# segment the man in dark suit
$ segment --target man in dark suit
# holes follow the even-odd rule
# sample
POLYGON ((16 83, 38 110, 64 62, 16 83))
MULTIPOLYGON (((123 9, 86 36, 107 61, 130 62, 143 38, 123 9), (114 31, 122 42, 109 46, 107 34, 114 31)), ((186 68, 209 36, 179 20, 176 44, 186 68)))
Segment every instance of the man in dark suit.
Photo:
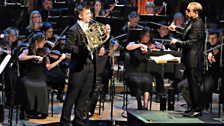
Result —
MULTIPOLYGON (((71 52, 70 71, 70 73, 68 89, 65 100, 63 105, 61 119, 60 118, 61 124, 63 126, 69 126, 69 124, 71 116, 71 111, 73 107, 74 104, 75 106, 74 113, 75 117, 72 122, 74 126, 86 126, 87 124, 88 117, 87 102, 88 97, 91 90, 94 79, 94 64, 95 58, 94 53, 90 53, 90 52, 86 45, 88 44, 86 32, 87 31, 89 27, 89 23, 91 22, 91 15, 90 6, 83 4, 78 6, 77 10, 78 14, 78 19, 77 23, 72 26, 68 31, 67 34, 67 38, 66 49, 71 52)), ((105 31, 106 30, 106 34, 109 35, 110 33, 110 27, 106 25, 105 31)))
POLYGON ((199 15, 202 10, 202 5, 196 2, 190 2, 188 6, 186 11, 186 15, 189 19, 189 23, 187 24, 185 28, 176 27, 176 26, 172 24, 168 28, 173 31, 177 31, 181 33, 182 33, 182 41, 176 40, 172 40, 170 44, 174 44, 178 47, 183 48, 183 62, 186 67, 186 74, 189 86, 190 97, 191 105, 191 111, 187 112, 185 112, 184 116, 189 117, 194 117, 201 116, 202 114, 202 110, 200 98, 200 92, 201 94, 200 88, 203 65, 203 51, 204 47, 205 33, 204 24, 202 20, 199 16, 199 15))

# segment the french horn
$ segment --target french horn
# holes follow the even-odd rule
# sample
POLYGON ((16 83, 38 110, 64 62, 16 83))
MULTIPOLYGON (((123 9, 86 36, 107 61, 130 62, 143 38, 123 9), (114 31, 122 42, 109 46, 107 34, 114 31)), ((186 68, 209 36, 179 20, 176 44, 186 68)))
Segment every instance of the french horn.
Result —
POLYGON ((88 50, 89 50, 90 53, 94 53, 92 52, 95 51, 98 47, 102 45, 109 39, 110 35, 110 34, 105 33, 107 32, 105 27, 107 26, 103 24, 91 19, 93 23, 94 24, 91 24, 86 32, 86 35, 88 44, 86 45, 88 50))

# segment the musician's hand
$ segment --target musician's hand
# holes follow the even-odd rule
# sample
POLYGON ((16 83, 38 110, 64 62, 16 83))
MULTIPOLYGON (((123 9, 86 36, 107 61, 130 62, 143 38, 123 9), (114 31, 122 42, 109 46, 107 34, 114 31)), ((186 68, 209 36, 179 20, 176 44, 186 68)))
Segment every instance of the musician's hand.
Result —
POLYGON ((171 31, 175 31, 176 30, 176 26, 172 24, 167 28, 171 31))
POLYGON ((207 58, 208 58, 209 63, 211 63, 216 62, 216 61, 212 53, 209 53, 207 58))
POLYGON ((106 52, 104 47, 101 47, 99 51, 99 55, 98 53, 99 56, 103 56, 106 52))
POLYGON ((173 39, 170 41, 170 45, 175 45, 178 40, 177 39, 173 39))
POLYGON ((148 51, 148 46, 144 45, 145 44, 140 44, 140 48, 142 52, 143 53, 147 53, 148 51))
POLYGON ((43 57, 34 55, 33 58, 34 59, 38 61, 39 62, 41 62, 43 59, 43 57))
POLYGON ((60 60, 64 60, 66 58, 66 54, 64 52, 59 59, 60 60))
POLYGON ((55 45, 54 43, 50 41, 46 41, 47 44, 51 46, 52 49, 55 45))
POLYGON ((106 34, 109 35, 110 35, 111 29, 110 25, 108 23, 105 27, 106 34))

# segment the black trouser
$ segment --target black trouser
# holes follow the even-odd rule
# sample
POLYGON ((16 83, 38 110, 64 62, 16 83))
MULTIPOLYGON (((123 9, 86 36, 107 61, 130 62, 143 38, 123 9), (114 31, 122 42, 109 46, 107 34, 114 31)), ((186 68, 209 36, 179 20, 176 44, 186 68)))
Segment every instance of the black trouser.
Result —
POLYGON ((7 100, 6 105, 12 106, 16 105, 18 101, 17 100, 16 93, 18 93, 17 90, 17 79, 18 81, 17 75, 17 71, 15 70, 6 70, 5 75, 5 88, 6 100, 6 102, 7 100))
POLYGON ((75 117, 73 121, 74 122, 76 122, 76 120, 83 121, 87 120, 87 108, 88 106, 87 101, 92 87, 94 76, 94 67, 92 63, 87 63, 89 64, 85 64, 82 71, 73 73, 70 74, 68 89, 65 100, 63 105, 61 119, 61 124, 65 125, 69 125, 71 115, 71 111, 74 104, 75 104, 75 109, 74 111, 75 117))
POLYGON ((202 109, 201 100, 200 100, 202 96, 201 97, 201 92, 200 88, 201 82, 200 83, 201 75, 200 70, 194 69, 196 68, 190 68, 192 69, 187 69, 187 78, 189 86, 190 99, 191 103, 192 110, 199 111, 203 110, 202 109))

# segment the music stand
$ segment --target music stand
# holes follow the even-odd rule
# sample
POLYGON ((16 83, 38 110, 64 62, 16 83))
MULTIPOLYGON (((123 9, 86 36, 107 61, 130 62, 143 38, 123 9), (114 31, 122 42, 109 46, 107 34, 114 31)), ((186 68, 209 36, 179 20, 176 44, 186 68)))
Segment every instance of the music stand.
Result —
POLYGON ((124 15, 123 15, 125 11, 125 6, 123 5, 116 5, 109 15, 109 16, 116 17, 124 17, 124 15))
POLYGON ((170 17, 169 16, 161 15, 152 15, 147 14, 143 15, 140 15, 140 23, 146 25, 144 26, 148 26, 152 28, 153 27, 155 26, 150 23, 151 22, 160 22, 164 21, 168 23, 169 25, 170 21, 170 17))
POLYGON ((142 29, 134 29, 132 30, 133 29, 128 30, 127 39, 128 44, 130 42, 137 42, 139 40, 142 29))
POLYGON ((111 28, 111 33, 113 36, 117 36, 122 34, 123 33, 122 28, 126 23, 126 21, 124 19, 115 17, 110 17, 98 16, 97 18, 96 16, 96 21, 97 21, 104 24, 109 24, 111 28))
POLYGON ((3 71, 7 65, 11 58, 11 54, 8 54, 1 63, 0 66, 0 73, 1 75, 3 71))
POLYGON ((1 111, 0 116, 1 117, 0 122, 3 122, 4 121, 4 100, 5 102, 4 94, 5 96, 4 91, 5 86, 4 81, 4 74, 1 73, 3 73, 3 71, 9 62, 11 58, 11 54, 8 54, 3 60, 0 65, 0 74, 2 74, 2 105, 1 104, 0 111, 1 111), (1 115, 2 113, 3 115, 1 115))

